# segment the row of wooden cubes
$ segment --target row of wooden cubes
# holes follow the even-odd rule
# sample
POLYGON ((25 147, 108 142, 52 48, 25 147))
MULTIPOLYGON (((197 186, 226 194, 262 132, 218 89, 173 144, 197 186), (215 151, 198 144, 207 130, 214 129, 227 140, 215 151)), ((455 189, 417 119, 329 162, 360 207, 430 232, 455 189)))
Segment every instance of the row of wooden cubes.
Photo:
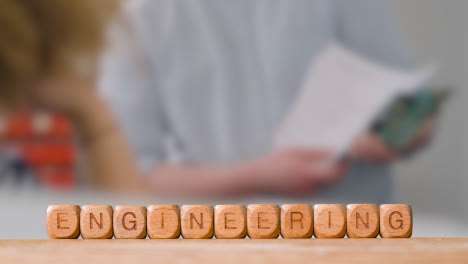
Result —
POLYGON ((280 234, 284 238, 309 238, 314 235, 318 238, 342 238, 346 235, 351 238, 374 238, 379 235, 384 238, 409 238, 412 234, 412 211, 411 206, 404 204, 384 204, 379 207, 374 204, 350 204, 346 206, 338 204, 318 204, 314 206, 307 204, 285 204, 281 206, 270 204, 253 204, 246 207, 242 205, 218 205, 214 207, 207 205, 184 205, 180 208, 176 205, 152 205, 147 208, 142 206, 116 206, 115 209, 107 205, 86 205, 81 208, 77 205, 49 205, 47 212, 47 230, 49 238, 60 239, 58 238, 73 239, 81 236, 86 239, 108 239, 114 236, 118 239, 142 239, 148 236, 153 239, 166 239, 179 237, 197 239, 221 238, 243 238, 247 235, 251 238, 277 238, 280 234))

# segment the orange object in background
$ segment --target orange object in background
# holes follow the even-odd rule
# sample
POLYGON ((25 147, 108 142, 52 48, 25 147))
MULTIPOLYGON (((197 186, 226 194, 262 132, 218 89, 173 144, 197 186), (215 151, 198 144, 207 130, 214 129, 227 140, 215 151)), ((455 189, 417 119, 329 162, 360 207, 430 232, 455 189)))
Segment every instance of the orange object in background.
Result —
POLYGON ((27 163, 31 165, 34 168, 38 168, 46 166, 68 167, 69 168, 73 167, 75 162, 75 151, 74 146, 69 143, 61 143, 45 142, 43 143, 39 143, 27 144, 21 147, 22 151, 21 152, 27 163))
POLYGON ((64 138, 69 138, 72 134, 72 127, 69 121, 61 116, 48 113, 19 113, 8 117, 3 123, 2 127, 0 130, 0 140, 8 141, 15 140, 23 140, 36 139, 42 137, 51 139, 64 138))
POLYGON ((41 170, 36 172, 36 176, 39 181, 46 186, 54 189, 69 190, 76 186, 77 182, 74 171, 70 170, 56 171, 41 170))
POLYGON ((76 165, 76 150, 73 138, 73 128, 70 122, 62 116, 50 113, 27 111, 12 115, 7 118, 0 120, 0 141, 2 146, 5 146, 17 153, 33 173, 34 177, 42 184, 49 187, 63 189, 69 189, 76 186, 75 163, 76 165))

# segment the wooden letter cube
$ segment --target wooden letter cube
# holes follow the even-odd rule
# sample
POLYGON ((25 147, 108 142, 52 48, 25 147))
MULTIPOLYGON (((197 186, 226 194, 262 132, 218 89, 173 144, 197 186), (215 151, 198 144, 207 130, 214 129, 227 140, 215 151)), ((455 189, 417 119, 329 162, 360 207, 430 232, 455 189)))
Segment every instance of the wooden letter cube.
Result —
POLYGON ((374 238, 378 235, 380 230, 379 225, 380 220, 379 215, 379 207, 375 204, 349 204, 347 207, 347 234, 349 238, 374 238))
POLYGON ((209 205, 183 205, 181 209, 181 230, 183 238, 196 239, 207 239, 212 238, 214 233, 213 228, 213 207, 209 205))
POLYGON ((152 205, 148 207, 147 224, 148 234, 150 238, 155 239, 172 239, 180 237, 180 210, 178 205, 152 205))
POLYGON ((113 210, 112 206, 104 205, 86 205, 82 207, 80 217, 80 224, 81 234, 82 238, 87 239, 107 239, 112 238, 113 234, 113 210))
POLYGON ((411 237, 412 233, 413 220, 412 215, 412 209, 410 205, 404 204, 382 204, 380 207, 380 234, 382 238, 407 238, 411 237))
POLYGON ((253 239, 260 238, 276 238, 279 236, 280 224, 280 211, 278 205, 268 204, 253 204, 248 206, 247 213, 247 228, 248 236, 253 239))
POLYGON ((47 210, 47 231, 49 238, 56 239, 74 239, 79 237, 80 233, 80 207, 77 205, 50 205, 47 210))
POLYGON ((120 239, 141 239, 146 237, 146 217, 147 211, 145 207, 141 206, 117 206, 114 211, 113 220, 113 225, 115 238, 120 239))
POLYGON ((346 208, 344 205, 336 204, 318 204, 314 206, 314 233, 317 238, 343 238, 346 233, 346 208))
POLYGON ((313 234, 313 209, 311 205, 305 204, 284 204, 281 208, 281 234, 283 238, 310 238, 313 234))
POLYGON ((216 205, 215 210, 215 234, 216 238, 245 238, 247 231, 247 210, 245 206, 241 205, 216 205))

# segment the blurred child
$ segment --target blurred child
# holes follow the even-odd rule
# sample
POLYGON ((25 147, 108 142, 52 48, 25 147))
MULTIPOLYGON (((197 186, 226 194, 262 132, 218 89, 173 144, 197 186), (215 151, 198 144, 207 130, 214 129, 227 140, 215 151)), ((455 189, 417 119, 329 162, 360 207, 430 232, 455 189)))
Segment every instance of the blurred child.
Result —
POLYGON ((77 1, 59 0, 0 0, 0 82, 0 107, 4 115, 25 106, 57 112, 67 117, 73 124, 79 135, 79 143, 84 155, 87 170, 93 182, 100 186, 143 190, 143 186, 134 163, 134 158, 113 116, 105 102, 98 96, 94 88, 95 65, 100 51, 104 45, 104 33, 109 22, 116 13, 118 2, 111 0, 81 0, 77 1))

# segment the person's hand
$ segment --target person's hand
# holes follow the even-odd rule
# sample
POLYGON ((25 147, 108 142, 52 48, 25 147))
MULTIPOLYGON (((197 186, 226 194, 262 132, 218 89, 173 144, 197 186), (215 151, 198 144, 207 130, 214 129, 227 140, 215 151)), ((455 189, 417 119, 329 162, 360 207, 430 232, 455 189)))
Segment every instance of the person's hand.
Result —
POLYGON ((286 149, 269 155, 254 162, 256 175, 253 175, 251 180, 255 181, 267 191, 284 193, 288 194, 299 195, 311 194, 322 185, 335 183, 341 179, 345 174, 347 170, 347 164, 331 164, 332 153, 327 151, 314 151, 302 149, 286 149))
POLYGON ((435 118, 428 118, 423 124, 416 135, 402 151, 402 153, 407 153, 412 151, 425 145, 430 141, 434 134, 435 118))
POLYGON ((97 92, 92 82, 79 74, 75 71, 71 70, 62 70, 49 74, 38 82, 37 85, 31 88, 31 101, 33 106, 50 110, 61 113, 73 119, 78 118, 90 109, 99 101, 97 92))
POLYGON ((351 147, 350 152, 350 158, 358 160, 364 160, 373 163, 390 162, 394 160, 398 157, 398 154, 388 147, 385 143, 376 133, 372 132, 368 132, 363 134, 362 134, 355 139, 351 147))
POLYGON ((372 163, 391 162, 397 159, 400 155, 414 150, 426 144, 432 138, 434 123, 434 119, 431 118, 425 121, 413 139, 408 144, 405 148, 398 152, 393 150, 374 132, 367 132, 357 137, 353 143, 350 150, 350 155, 352 159, 365 160, 372 163))
POLYGON ((106 103, 99 95, 92 82, 74 71, 67 71, 63 70, 54 74, 50 74, 41 80, 31 91, 31 103, 36 108, 50 110, 66 116, 74 125, 79 132, 83 144, 91 144, 107 134, 112 134, 119 129, 112 112, 110 108, 106 103))

